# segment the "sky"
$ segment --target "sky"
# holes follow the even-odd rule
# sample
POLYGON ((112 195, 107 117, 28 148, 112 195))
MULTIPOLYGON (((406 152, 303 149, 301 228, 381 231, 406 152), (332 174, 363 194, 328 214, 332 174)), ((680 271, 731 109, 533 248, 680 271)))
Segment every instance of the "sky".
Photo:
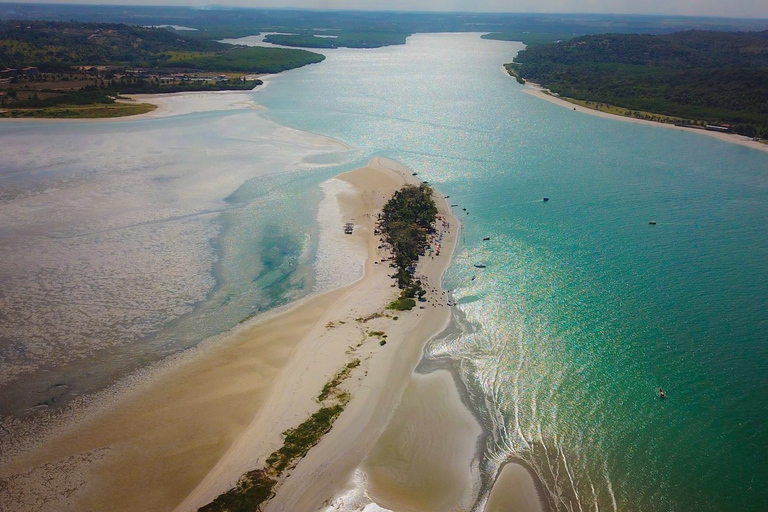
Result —
POLYGON ((468 12, 507 12, 650 14, 697 16, 712 16, 758 18, 768 18, 768 0, 420 0, 416 2, 412 0, 11 0, 24 3, 95 4, 110 4, 200 6, 212 5, 263 8, 298 8, 321 9, 434 11, 468 12))

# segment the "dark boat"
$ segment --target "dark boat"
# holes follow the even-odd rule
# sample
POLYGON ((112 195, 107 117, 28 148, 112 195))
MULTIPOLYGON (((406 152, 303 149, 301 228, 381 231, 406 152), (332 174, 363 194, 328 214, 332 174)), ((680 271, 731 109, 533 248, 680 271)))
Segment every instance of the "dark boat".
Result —
POLYGON ((487 265, 482 264, 474 264, 474 267, 482 269, 487 267, 485 266, 487 265))
POLYGON ((543 202, 547 202, 549 201, 549 197, 544 197, 543 200, 543 202))
POLYGON ((446 199, 450 198, 450 195, 447 195, 443 197, 446 199))
POLYGON ((657 224, 655 220, 651 220, 649 223, 649 225, 655 225, 657 224))
POLYGON ((490 239, 490 237, 485 237, 484 236, 483 241, 489 241, 490 239))
POLYGON ((666 398, 666 394, 664 390, 661 388, 658 389, 658 394, 660 399, 664 399, 666 398))

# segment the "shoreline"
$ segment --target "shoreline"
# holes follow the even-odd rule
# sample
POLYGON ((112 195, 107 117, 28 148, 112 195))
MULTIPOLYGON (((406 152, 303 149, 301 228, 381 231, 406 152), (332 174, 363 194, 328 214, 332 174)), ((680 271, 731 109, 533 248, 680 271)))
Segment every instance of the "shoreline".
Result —
MULTIPOLYGON (((585 107, 554 96, 539 84, 527 81, 523 87, 523 92, 566 108, 579 112, 610 119, 671 129, 708 136, 723 141, 766 152, 768 152, 768 145, 755 141, 748 137, 735 134, 723 133, 698 129, 653 121, 617 115, 585 107)), ((505 69, 505 74, 508 74, 505 69)))
MULTIPOLYGON (((346 219, 356 223, 354 242, 368 248, 365 276, 355 283, 310 297, 273 314, 267 314, 173 361, 120 397, 11 460, 3 463, 0 476, 6 483, 0 501, 14 503, 19 510, 100 510, 179 510, 195 510, 226 489, 280 443, 280 433, 302 421, 318 405, 314 398, 321 387, 351 357, 349 351, 359 342, 355 356, 364 361, 344 386, 353 397, 332 430, 306 456, 283 484, 268 510, 291 510, 290 502, 319 506, 345 484, 391 416, 429 338, 440 331, 449 318, 449 308, 433 306, 359 321, 380 310, 395 296, 388 266, 381 265, 378 237, 373 235, 373 213, 406 181, 416 181, 405 168, 392 161, 376 158, 368 166, 337 177, 356 189, 356 194, 341 193, 339 200, 346 219), (386 346, 370 335, 361 343, 361 333, 387 329, 386 346), (334 460, 334 470, 329 469, 328 453, 334 460), (299 495, 289 491, 293 486, 301 489, 299 495), (248 455, 237 447, 249 446, 248 455), (267 432, 258 427, 267 423, 267 432)), ((450 261, 458 227, 443 199, 436 197, 442 212, 451 218, 452 243, 444 239, 444 252, 423 270, 437 287, 450 261)))
MULTIPOLYGON (((333 427, 280 483, 274 498, 265 505, 264 511, 293 510, 316 510, 345 486, 387 424, 420 358, 424 344, 442 329, 449 316, 449 307, 432 306, 401 312, 383 309, 397 294, 388 264, 382 265, 385 255, 379 247, 379 237, 373 234, 374 223, 370 213, 379 210, 395 190, 407 182, 418 183, 408 170, 391 160, 374 158, 368 166, 337 176, 363 193, 364 211, 343 200, 342 207, 357 229, 367 230, 368 256, 363 279, 349 289, 339 303, 331 306, 326 317, 302 343, 297 355, 274 388, 270 402, 254 419, 248 430, 193 493, 177 508, 177 512, 195 510, 231 487, 245 470, 260 467, 268 454, 279 446, 280 433, 305 419, 317 405, 310 398, 337 369, 354 357, 362 361, 343 386, 352 398, 333 427), (365 332, 386 332, 385 345, 365 332), (361 214, 368 218, 362 226, 358 225, 361 214), (318 365, 325 367, 325 371, 318 375, 318 365)), ((453 246, 456 240, 457 222, 452 218, 451 246, 434 259, 420 262, 419 272, 426 275, 431 283, 438 283, 451 260, 453 246)), ((436 196, 440 213, 449 214, 446 201, 436 196)))
MULTIPOLYGON (((96 123, 104 123, 125 122, 163 118, 192 113, 220 110, 242 110, 249 109, 262 110, 266 108, 257 104, 249 98, 244 98, 240 101, 234 102, 227 102, 227 96, 245 95, 253 92, 257 88, 249 90, 201 91, 190 91, 167 93, 137 94, 128 94, 121 97, 129 100, 117 100, 121 103, 130 104, 146 103, 156 106, 153 110, 141 114, 124 116, 93 118, 46 118, 40 117, 0 118, 0 124, 16 123, 23 124, 30 124, 51 123, 55 124, 96 123), (201 96, 215 98, 221 101, 213 101, 206 105, 196 101, 201 96), (196 105, 184 107, 182 100, 192 96, 196 105), (181 108, 177 105, 172 105, 175 103, 182 103, 181 108)), ((265 80, 264 85, 258 86, 260 88, 267 84, 265 80)))

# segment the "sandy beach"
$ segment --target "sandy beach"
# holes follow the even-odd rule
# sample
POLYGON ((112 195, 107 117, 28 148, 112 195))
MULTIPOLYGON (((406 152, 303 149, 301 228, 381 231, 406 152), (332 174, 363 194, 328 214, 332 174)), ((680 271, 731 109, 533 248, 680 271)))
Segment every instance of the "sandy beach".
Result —
POLYGON ((445 327, 451 311, 439 286, 442 274, 449 263, 459 227, 442 198, 437 202, 446 222, 440 256, 426 257, 417 270, 430 290, 424 305, 409 312, 390 312, 384 308, 397 294, 378 236, 374 236, 374 215, 398 187, 416 178, 396 162, 377 158, 364 168, 338 176, 356 191, 339 197, 345 221, 356 224, 352 240, 367 250, 364 277, 354 284, 298 302, 285 311, 257 319, 226 338, 198 350, 160 372, 125 396, 0 467, 0 477, 6 482, 0 494, 2 509, 12 503, 15 510, 195 510, 235 484, 241 474, 258 466, 281 442, 281 432, 298 424, 319 407, 315 398, 325 382, 354 357, 362 362, 343 386, 353 397, 331 431, 309 453, 280 485, 266 510, 316 510, 345 487, 389 421, 402 396, 427 340, 445 327), (386 332, 386 344, 380 344, 381 337, 369 334, 373 331, 386 332))
POLYGON ((768 145, 753 140, 749 137, 734 134, 722 133, 692 128, 677 126, 670 124, 616 115, 580 106, 552 95, 545 89, 538 84, 531 82, 526 82, 523 91, 529 94, 574 111, 611 119, 634 123, 644 124, 698 134, 715 138, 719 140, 759 150, 768 152, 768 145))
POLYGON ((381 261, 386 256, 379 247, 379 238, 373 235, 373 212, 379 210, 395 190, 407 182, 416 182, 409 171, 391 160, 375 159, 365 168, 339 176, 358 191, 358 199, 348 198, 343 202, 346 218, 355 223, 355 234, 369 248, 364 278, 341 292, 341 296, 303 340, 297 354, 279 378, 266 406, 260 411, 238 441, 176 511, 194 510, 229 488, 245 470, 257 467, 280 443, 280 432, 299 423, 318 407, 313 398, 335 371, 355 357, 362 362, 344 386, 353 397, 330 432, 309 452, 277 490, 275 498, 264 508, 268 511, 317 510, 338 491, 346 487, 353 472, 359 466, 386 425, 399 401, 427 340, 444 328, 451 314, 445 297, 439 287, 440 279, 451 258, 458 228, 444 200, 438 198, 438 208, 452 226, 445 232, 441 254, 420 263, 417 271, 434 291, 430 293, 424 306, 408 312, 389 312, 383 308, 397 295, 388 264, 381 261), (379 340, 365 334, 377 331, 387 333, 386 344, 380 345, 379 340))

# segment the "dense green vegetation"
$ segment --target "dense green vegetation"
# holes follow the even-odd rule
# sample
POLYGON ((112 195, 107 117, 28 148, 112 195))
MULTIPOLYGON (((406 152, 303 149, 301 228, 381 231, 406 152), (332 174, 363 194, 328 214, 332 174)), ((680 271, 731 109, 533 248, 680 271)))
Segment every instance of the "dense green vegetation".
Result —
POLYGON ((560 96, 624 107, 632 113, 643 111, 682 118, 683 122, 732 123, 736 132, 751 136, 768 137, 768 33, 688 31, 666 35, 607 34, 579 37, 567 42, 532 46, 519 53, 511 67, 512 74, 541 84, 560 96))
POLYGON ((398 311, 407 311, 413 309, 416 305, 415 299, 408 297, 400 297, 388 304, 387 309, 398 311))
POLYGON ((51 107, 59 105, 87 105, 96 103, 107 104, 115 103, 115 99, 102 89, 92 86, 88 86, 76 91, 50 97, 40 99, 36 94, 32 97, 28 99, 18 101, 13 103, 13 108, 42 108, 51 107))
POLYGON ((268 457, 266 461, 269 467, 279 474, 293 466, 295 461, 305 456, 311 447, 318 443, 320 438, 330 430, 335 419, 340 415, 344 408, 344 404, 335 404, 335 405, 323 407, 311 415, 309 419, 305 421, 295 428, 289 429, 283 433, 284 439, 284 445, 268 457))
POLYGON ((264 82, 260 80, 237 80, 204 82, 198 81, 178 81, 171 83, 160 83, 156 80, 140 78, 132 78, 121 77, 120 79, 108 81, 103 88, 110 94, 152 94, 161 93, 214 91, 251 90, 264 82))
POLYGON ((292 49, 257 47, 235 47, 223 53, 211 54, 200 54, 176 56, 166 61, 166 65, 188 69, 207 70, 214 70, 238 72, 276 73, 323 61, 325 56, 304 50, 292 49))
POLYGON ((287 34, 271 34, 265 37, 265 42, 287 46, 315 48, 338 48, 342 47, 355 48, 373 48, 392 45, 405 44, 407 36, 411 34, 394 32, 335 32, 329 32, 285 35, 287 34), (333 37, 321 37, 323 36, 335 36, 333 37))
POLYGON ((106 23, 51 22, 46 21, 0 21, 0 69, 11 68, 17 70, 0 83, 0 106, 4 108, 2 115, 8 117, 51 116, 58 112, 68 117, 104 115, 109 116, 147 111, 146 105, 140 109, 113 106, 117 94, 162 93, 190 91, 249 90, 262 83, 259 79, 240 80, 242 73, 275 73, 322 61, 324 56, 304 50, 277 48, 250 48, 229 45, 201 38, 183 37, 181 31, 106 23), (91 105, 104 107, 87 109, 58 108, 65 105, 69 107, 91 105), (237 73, 227 79, 215 76, 223 73, 237 73), (187 76, 182 73, 209 73, 202 76, 187 76), (27 67, 38 68, 30 72, 20 70, 27 67))
POLYGON ((16 22, 0 22, 0 68, 34 66, 42 70, 63 69, 79 65, 124 65, 148 67, 161 66, 167 60, 169 52, 220 52, 227 46, 207 40, 190 40, 182 38, 167 30, 116 24, 24 21, 16 22))
POLYGON ((200 38, 181 37, 180 33, 159 28, 148 28, 118 24, 41 22, 0 22, 0 69, 34 66, 42 71, 67 69, 73 66, 124 66, 148 68, 178 68, 207 71, 225 72, 274 73, 322 61, 324 56, 303 50, 272 48, 251 48, 237 47, 200 38))
POLYGON ((379 226, 386 241, 391 247, 394 255, 394 264, 397 269, 396 277, 401 293, 399 299, 390 304, 389 309, 402 310, 411 309, 415 304, 414 297, 422 298, 425 293, 421 286, 421 282, 413 279, 414 266, 427 247, 427 235, 434 231, 433 225, 436 219, 437 209, 432 193, 432 189, 426 183, 418 186, 407 185, 395 192, 393 196, 384 206, 379 226))

